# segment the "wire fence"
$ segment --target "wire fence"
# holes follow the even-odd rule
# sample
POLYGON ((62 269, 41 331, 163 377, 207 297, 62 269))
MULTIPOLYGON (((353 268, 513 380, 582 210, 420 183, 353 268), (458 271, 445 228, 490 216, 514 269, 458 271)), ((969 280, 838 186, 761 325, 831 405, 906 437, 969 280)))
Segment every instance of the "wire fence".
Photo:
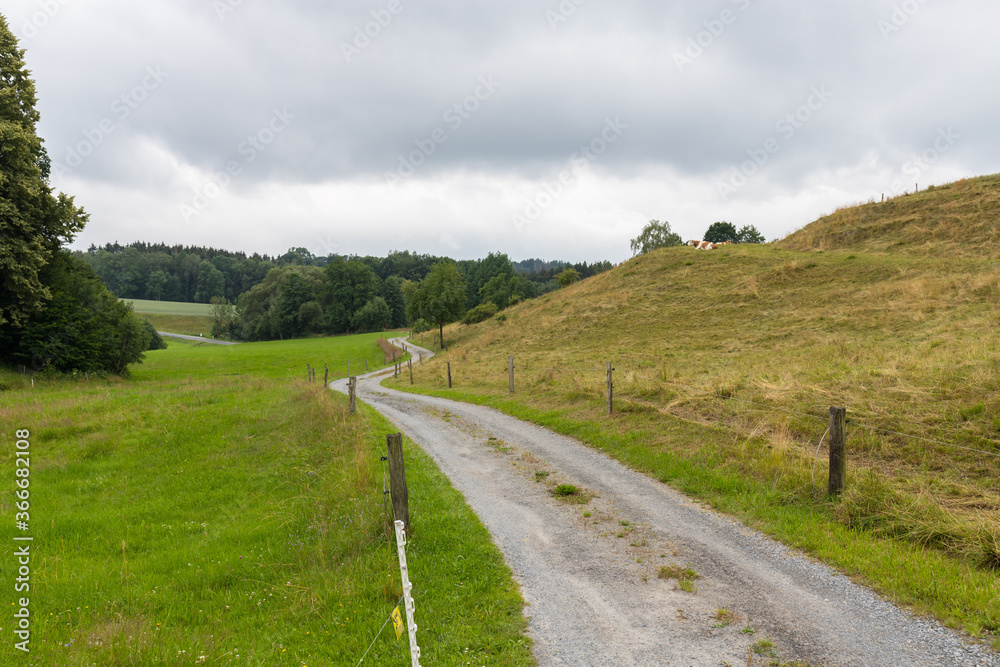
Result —
MULTIPOLYGON (((710 389, 672 380, 661 380, 647 376, 642 376, 643 380, 650 381, 656 384, 687 390, 693 394, 721 400, 742 403, 765 410, 784 413, 828 423, 830 417, 812 414, 776 405, 763 403, 710 389)), ((1000 458, 1000 452, 993 452, 983 449, 966 446, 947 441, 866 424, 855 419, 849 419, 848 424, 853 427, 937 445, 996 458, 1000 458)), ((594 368, 589 365, 566 365, 550 367, 514 364, 514 369, 524 373, 537 372, 597 372, 606 373, 608 368, 594 368)), ((620 372, 639 373, 643 369, 624 366, 612 363, 612 372, 620 372)), ((511 371, 509 367, 504 369, 505 375, 511 371)))

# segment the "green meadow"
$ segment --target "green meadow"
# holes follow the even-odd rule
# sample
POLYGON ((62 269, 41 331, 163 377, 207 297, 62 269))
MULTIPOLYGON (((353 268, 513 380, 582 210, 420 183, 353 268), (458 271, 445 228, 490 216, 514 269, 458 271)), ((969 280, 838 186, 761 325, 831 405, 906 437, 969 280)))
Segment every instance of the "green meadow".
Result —
MULTIPOLYGON (((396 549, 387 511, 381 455, 386 435, 397 430, 365 405, 356 415, 348 414, 346 397, 306 381, 306 363, 346 370, 347 360, 382 364, 375 335, 224 346, 171 342, 166 350, 151 352, 129 379, 28 378, 0 370, 0 418, 5 436, 2 477, 14 488, 14 431, 30 430, 30 531, 32 552, 30 586, 31 653, 14 650, 9 615, 0 624, 8 640, 0 644, 0 663, 39 665, 241 664, 252 665, 356 665, 371 644, 364 664, 410 665, 406 635, 397 640, 391 624, 378 634, 402 594, 396 549)), ((533 665, 519 591, 488 533, 428 457, 404 439, 413 531, 407 548, 423 664, 533 665)), ((8 557, 1 566, 7 591, 2 604, 14 604, 15 563, 8 557)), ((15 497, 5 492, 0 503, 9 520, 2 536, 11 544, 15 497)))
POLYGON ((133 305, 134 312, 144 314, 172 315, 206 317, 211 317, 212 313, 210 304, 146 300, 136 299, 125 299, 124 301, 133 305))

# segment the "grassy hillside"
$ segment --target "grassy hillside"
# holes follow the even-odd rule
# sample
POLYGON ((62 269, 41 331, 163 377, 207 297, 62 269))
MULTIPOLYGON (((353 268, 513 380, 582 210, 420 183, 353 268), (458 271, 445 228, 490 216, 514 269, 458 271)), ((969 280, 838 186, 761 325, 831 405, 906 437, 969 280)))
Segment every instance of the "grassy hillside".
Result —
POLYGON ((123 300, 133 305, 134 312, 144 314, 172 315, 200 317, 211 317, 211 305, 207 304, 144 300, 123 300))
MULTIPOLYGON (((233 348, 172 342, 167 350, 151 352, 130 381, 35 378, 35 382, 0 370, 0 426, 8 439, 0 467, 11 491, 15 488, 13 432, 28 428, 30 435, 31 653, 22 656, 9 639, 0 645, 0 663, 45 665, 234 664, 303 666, 357 664, 401 596, 396 548, 389 536, 380 453, 386 434, 398 430, 364 405, 358 415, 348 415, 345 397, 305 381, 305 362, 339 368, 369 349, 371 359, 382 358, 373 336, 250 344, 233 348)), ((486 530, 426 454, 407 440, 404 444, 414 533, 407 549, 423 657, 429 664, 533 664, 518 590, 486 530)), ((397 641, 390 625, 374 644, 364 664, 409 665, 406 638, 397 641)), ((9 520, 2 536, 12 545, 15 494, 0 496, 0 510, 9 520)), ((1 603, 13 605, 16 561, 8 558, 2 569, 9 586, 1 603)), ((1 624, 9 635, 12 616, 1 624)))
POLYGON ((984 259, 836 252, 797 252, 765 246, 731 246, 711 253, 684 247, 665 249, 632 260, 614 270, 507 311, 505 320, 445 331, 454 346, 416 374, 420 390, 485 402, 571 433, 873 583, 879 590, 983 637, 1000 629, 1000 282, 1000 267, 984 259), (827 445, 814 454, 827 426, 830 405, 849 409, 849 487, 840 501, 825 498, 827 445), (616 415, 604 416, 605 364, 614 362, 616 415), (507 395, 507 355, 515 355, 517 393, 507 395), (443 367, 450 360, 456 389, 447 391, 443 367))
POLYGON ((126 300, 122 300, 133 305, 133 309, 141 318, 149 320, 158 331, 188 335, 210 337, 213 321, 210 305, 163 301, 141 300, 126 300))
POLYGON ((814 222, 777 243, 777 247, 792 250, 842 250, 944 257, 1000 258, 1000 174, 968 179, 879 202, 843 208, 814 222))

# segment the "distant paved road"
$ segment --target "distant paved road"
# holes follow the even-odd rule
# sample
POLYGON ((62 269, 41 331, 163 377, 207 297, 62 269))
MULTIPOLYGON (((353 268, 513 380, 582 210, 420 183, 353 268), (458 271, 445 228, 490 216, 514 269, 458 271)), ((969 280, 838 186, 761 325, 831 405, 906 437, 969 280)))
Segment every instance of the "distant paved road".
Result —
POLYGON ((174 338, 220 345, 237 345, 240 343, 202 338, 204 337, 186 335, 164 332, 157 332, 159 335, 174 338))

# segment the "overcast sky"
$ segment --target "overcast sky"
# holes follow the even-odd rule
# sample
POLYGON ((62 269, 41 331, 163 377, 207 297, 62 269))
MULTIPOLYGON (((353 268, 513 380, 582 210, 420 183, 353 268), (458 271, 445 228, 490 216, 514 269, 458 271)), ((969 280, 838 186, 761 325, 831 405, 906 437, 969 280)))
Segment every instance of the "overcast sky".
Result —
POLYGON ((517 258, 621 261, 629 256, 629 242, 649 219, 665 220, 686 239, 699 238, 714 220, 755 226, 772 241, 839 207, 936 183, 1000 171, 999 50, 995 47, 1000 3, 984 0, 840 0, 836 2, 593 0, 474 2, 451 0, 382 0, 345 2, 246 0, 4 0, 2 12, 23 47, 37 87, 42 135, 54 164, 53 184, 90 212, 90 222, 73 247, 138 240, 204 245, 276 255, 299 245, 317 254, 384 254, 395 249, 474 259, 496 250, 517 258))

